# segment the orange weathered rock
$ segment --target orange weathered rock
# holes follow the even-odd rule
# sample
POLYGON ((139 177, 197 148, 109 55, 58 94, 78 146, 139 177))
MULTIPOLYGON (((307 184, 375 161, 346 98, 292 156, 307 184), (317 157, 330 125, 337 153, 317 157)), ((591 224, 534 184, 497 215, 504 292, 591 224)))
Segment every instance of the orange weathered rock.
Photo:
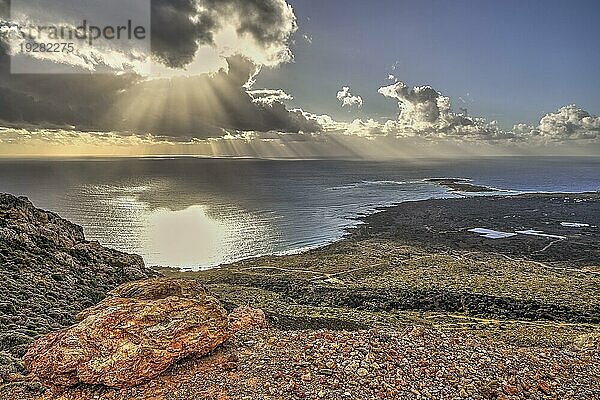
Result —
POLYGON ((267 327, 265 314, 262 310, 244 306, 235 308, 229 316, 229 326, 231 331, 235 332, 254 329, 262 329, 267 327))
POLYGON ((24 358, 28 370, 34 374, 47 386, 71 386, 79 383, 96 384, 120 388, 135 386, 158 375, 179 359, 192 355, 206 355, 230 337, 227 313, 216 299, 208 295, 206 291, 197 281, 161 278, 126 283, 113 291, 107 299, 78 315, 79 323, 75 326, 46 335, 32 344, 24 358))

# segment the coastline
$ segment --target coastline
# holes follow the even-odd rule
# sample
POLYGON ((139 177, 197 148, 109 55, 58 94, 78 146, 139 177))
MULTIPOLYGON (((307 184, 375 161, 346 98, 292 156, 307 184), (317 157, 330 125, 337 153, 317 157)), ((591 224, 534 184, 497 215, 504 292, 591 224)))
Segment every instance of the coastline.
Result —
MULTIPOLYGON (((120 251, 142 255, 149 266, 179 266, 193 269, 233 262, 250 257, 313 247, 341 238, 346 227, 353 224, 359 215, 403 201, 460 196, 437 184, 422 181, 428 178, 472 178, 472 183, 517 191, 581 191, 598 189, 596 174, 600 159, 573 160, 559 157, 555 160, 494 157, 474 160, 451 161, 441 158, 428 159, 422 162, 356 162, 324 161, 293 164, 272 161, 240 162, 235 161, 169 160, 164 161, 116 159, 110 168, 92 160, 71 163, 43 162, 4 163, 0 171, 0 182, 6 191, 27 195, 40 207, 52 210, 84 227, 89 238, 120 251), (170 222, 184 218, 184 212, 202 214, 207 222, 224 231, 217 250, 204 251, 190 244, 180 250, 161 237, 170 222), (57 169, 74 178, 70 187, 49 172, 57 169), (176 171, 193 169, 195 178, 177 177, 176 171), (215 175, 224 180, 222 185, 215 181, 215 175), (279 175, 267 174, 272 170, 279 170, 279 175), (134 171, 132 176, 121 172, 134 171)), ((176 243, 186 243, 185 238, 176 243)))
POLYGON ((458 197, 431 197, 420 199, 398 201, 383 205, 375 206, 368 212, 359 212, 345 219, 356 222, 342 228, 342 233, 338 236, 319 243, 280 251, 268 252, 241 258, 232 259, 222 262, 194 267, 185 267, 154 265, 149 267, 158 270, 169 270, 183 272, 192 272, 203 271, 233 264, 266 257, 277 257, 297 255, 327 247, 344 240, 356 229, 365 224, 370 216, 392 209, 407 203, 454 200, 477 197, 508 197, 530 195, 574 195, 599 194, 600 190, 596 191, 541 191, 537 190, 527 191, 521 191, 497 188, 484 185, 470 183, 472 179, 464 178, 423 178, 418 181, 432 183, 448 189, 447 195, 453 195, 458 197))
MULTIPOLYGON (((576 398, 583 393, 590 399, 600 392, 600 386, 587 384, 588 378, 598 375, 600 331, 600 192, 477 196, 404 202, 361 218, 362 222, 340 241, 299 254, 251 258, 204 271, 186 272, 165 268, 158 271, 167 277, 197 280, 230 312, 241 305, 264 310, 270 328, 237 335, 208 357, 184 359, 148 383, 126 390, 82 386, 59 393, 45 392, 44 400, 80 400, 98 398, 125 400, 155 396, 162 399, 215 398, 217 386, 233 400, 249 395, 258 398, 365 398, 360 388, 366 384, 369 395, 408 398, 427 396, 419 383, 428 382, 426 389, 445 399, 460 390, 462 397, 509 399, 538 394, 542 398, 576 398), (493 240, 469 230, 475 227, 495 229, 505 232, 534 231, 566 239, 524 234, 493 240), (413 374, 394 379, 386 371, 407 372, 413 374), (398 369, 398 360, 389 353, 405 354, 402 368, 398 369), (314 351, 314 343, 322 343, 321 350, 314 351), (513 380, 517 370, 521 380, 513 380), (365 365, 362 356, 371 357, 365 365)), ((0 398, 42 399, 37 382, 0 384, 0 398)))
MULTIPOLYGON (((472 179, 464 178, 423 178, 415 181, 431 183, 444 188, 448 189, 447 195, 453 195, 459 197, 430 197, 422 199, 406 200, 398 202, 390 202, 389 204, 374 206, 371 210, 357 213, 353 216, 349 216, 345 219, 355 222, 341 228, 342 232, 339 236, 329 239, 320 243, 290 249, 259 254, 212 264, 202 265, 195 267, 182 267, 172 266, 152 265, 151 268, 158 270, 163 269, 184 272, 188 272, 201 271, 218 268, 222 266, 246 261, 263 257, 297 255, 329 246, 343 240, 349 235, 352 230, 365 223, 364 220, 368 217, 374 214, 400 205, 406 203, 435 200, 443 200, 461 198, 478 195, 482 196, 517 195, 529 193, 502 189, 494 188, 488 186, 470 183, 472 179)), ((531 192, 533 194, 544 192, 531 192)), ((587 193, 585 192, 573 192, 576 193, 587 193)), ((547 192, 550 193, 560 193, 558 192, 547 192)))
MULTIPOLYGON (((585 282, 588 275, 597 280, 600 270, 597 262, 600 254, 597 212, 600 197, 599 193, 565 194, 554 193, 430 200, 401 203, 362 218, 363 224, 349 230, 348 235, 336 242, 299 254, 257 257, 221 266, 216 269, 191 272, 159 268, 164 275, 198 278, 231 307, 244 302, 265 310, 275 324, 283 329, 301 327, 359 329, 371 326, 402 327, 415 322, 444 327, 466 319, 473 327, 502 324, 502 320, 510 320, 521 344, 568 344, 581 330, 590 331, 586 324, 600 322, 600 306, 593 298, 600 293, 585 282), (511 203, 506 211, 515 211, 514 207, 527 210, 544 205, 551 210, 566 197, 573 198, 572 206, 578 208, 582 218, 590 220, 592 227, 571 232, 572 238, 549 246, 552 239, 526 235, 500 240, 487 239, 466 230, 478 219, 485 219, 494 228, 509 230, 489 214, 489 206, 500 210, 499 203, 511 203), (530 321, 547 321, 547 336, 529 335, 530 321), (577 281, 570 291, 556 285, 564 275, 577 281), (428 216, 440 217, 442 210, 450 219, 436 228, 428 216), (581 324, 572 330, 553 327, 554 323, 581 324), (533 272, 538 276, 533 288, 527 288, 533 272), (420 268, 428 270, 425 277, 419 277, 414 271, 420 268), (291 304, 275 303, 283 298, 292 298, 291 304), (478 265, 486 265, 484 272, 478 275, 478 265), (419 263, 430 258, 435 266, 419 263), (579 288, 588 288, 591 293, 578 293, 579 288), (453 307, 457 303, 466 303, 468 307, 453 307), (471 221, 465 215, 465 209, 470 210, 471 221), (521 284, 510 280, 521 276, 521 284), (410 279, 400 277, 401 273, 410 274, 410 279), (547 291, 542 290, 543 284, 551 284, 547 291), (451 226, 458 220, 465 226, 451 226), (421 289, 409 291, 410 285, 421 289), (528 295, 528 289, 539 291, 528 295), (469 269, 476 272, 469 277, 469 269), (582 238, 582 233, 592 236, 582 238), (585 295, 585 300, 576 301, 585 295)), ((552 227, 534 218, 526 219, 513 213, 513 220, 518 220, 522 229, 545 229, 550 233, 560 233, 565 227, 552 227)), ((561 207, 554 216, 542 210, 550 220, 568 219, 573 213, 561 207)))

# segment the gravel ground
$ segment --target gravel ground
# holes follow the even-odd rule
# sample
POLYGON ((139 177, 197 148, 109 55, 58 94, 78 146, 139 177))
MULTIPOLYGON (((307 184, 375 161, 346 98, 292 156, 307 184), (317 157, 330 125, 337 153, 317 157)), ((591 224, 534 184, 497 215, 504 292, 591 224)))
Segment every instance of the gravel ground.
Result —
MULTIPOLYGON (((81 388, 59 394, 47 392, 43 400, 79 400, 88 399, 119 400, 150 399, 154 400, 231 399, 249 400, 260 399, 600 399, 600 355, 597 336, 588 341, 586 347, 560 350, 535 347, 522 348, 476 337, 463 332, 444 332, 418 327, 413 327, 401 332, 375 330, 354 332, 330 331, 288 331, 266 330, 241 333, 208 357, 182 361, 150 383, 131 389, 118 391, 104 388, 81 388)), ((41 399, 32 393, 0 391, 1 399, 41 399)))

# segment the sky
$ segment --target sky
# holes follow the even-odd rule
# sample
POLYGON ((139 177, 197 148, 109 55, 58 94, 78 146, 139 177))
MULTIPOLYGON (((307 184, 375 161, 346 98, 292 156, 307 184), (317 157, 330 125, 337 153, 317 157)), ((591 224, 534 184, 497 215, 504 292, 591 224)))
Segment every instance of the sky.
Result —
POLYGON ((299 44, 295 49, 295 62, 261 76, 258 83, 270 87, 281 87, 293 93, 299 104, 310 104, 337 118, 352 118, 343 112, 330 94, 348 85, 365 100, 363 115, 380 115, 391 118, 398 112, 394 105, 377 94, 377 84, 384 85, 389 73, 411 86, 430 85, 453 99, 457 106, 465 106, 474 114, 498 120, 509 128, 520 122, 535 123, 544 113, 572 102, 592 111, 600 111, 600 25, 597 18, 600 13, 600 1, 456 1, 388 0, 382 1, 302 0, 290 1, 299 20, 300 33, 312 36, 311 46, 299 44), (307 77, 314 83, 308 85, 304 83, 307 77))
MULTIPOLYGON (((12 14, 7 0, 0 0, 0 156, 59 155, 130 155, 175 154, 301 158, 403 158, 415 156, 540 155, 600 155, 600 23, 600 3, 593 1, 486 1, 198 0, 152 0, 148 24, 151 46, 77 45, 75 53, 16 54, 25 42, 20 34, 35 17, 36 0, 13 0, 12 14), (70 73, 14 74, 15 59, 24 60, 43 72, 54 71, 70 73)), ((45 0, 43 16, 76 26, 78 19, 69 0, 45 0)), ((103 0, 102 7, 83 16, 93 22, 103 10, 110 18, 127 17, 122 1, 103 0)), ((49 36, 37 41, 52 41, 49 36)))

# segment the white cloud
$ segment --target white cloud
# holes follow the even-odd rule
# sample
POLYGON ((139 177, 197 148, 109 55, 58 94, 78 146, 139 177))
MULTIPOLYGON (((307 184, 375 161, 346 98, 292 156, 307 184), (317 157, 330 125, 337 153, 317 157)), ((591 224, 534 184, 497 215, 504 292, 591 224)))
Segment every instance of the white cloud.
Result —
POLYGON ((293 100, 293 97, 281 89, 260 89, 256 90, 250 90, 246 92, 252 97, 254 102, 259 104, 272 105, 276 102, 291 101, 293 100))
MULTIPOLYGON (((386 134, 394 134, 399 137, 420 136, 434 139, 451 138, 466 140, 480 140, 528 143, 534 145, 542 145, 549 142, 580 141, 597 141, 600 137, 600 117, 594 116, 575 105, 566 106, 553 113, 546 114, 540 121, 538 126, 521 123, 513 126, 512 130, 504 130, 494 121, 488 121, 484 118, 469 116, 466 110, 461 108, 459 113, 453 111, 450 98, 435 90, 430 86, 408 87, 405 83, 398 81, 391 85, 382 87, 378 91, 381 95, 398 100, 400 112, 397 120, 386 121, 380 130, 386 134)), ((466 97, 470 102, 470 94, 466 97)))
POLYGON ((537 129, 533 126, 525 123, 520 123, 513 126, 513 132, 518 135, 535 135, 538 134, 534 131, 537 129))
MULTIPOLYGON (((111 45, 103 45, 99 42, 93 46, 78 45, 75 52, 37 53, 28 53, 33 62, 50 63, 71 67, 76 72, 94 71, 113 72, 134 71, 144 76, 167 76, 196 75, 209 72, 215 72, 226 65, 225 59, 239 54, 259 65, 273 67, 294 60, 289 46, 291 37, 297 30, 297 19, 291 6, 284 0, 161 0, 153 0, 151 4, 153 21, 151 32, 152 42, 152 52, 149 47, 121 49, 111 45)), ((27 27, 26 20, 0 21, 0 41, 10 42, 12 49, 18 49, 23 40, 19 32, 27 27)), ((47 37, 40 37, 39 42, 50 43, 58 41, 47 37)), ((53 0, 54 4, 60 3, 64 0, 53 0)), ((69 22, 60 26, 70 26, 69 22)), ((68 10, 67 6, 58 9, 68 10)))
POLYGON ((378 92, 384 96, 398 100, 400 112, 397 121, 389 121, 385 123, 385 130, 390 133, 395 131, 398 136, 425 136, 440 137, 451 136, 472 139, 509 139, 513 137, 512 132, 503 132, 494 121, 488 123, 485 119, 467 116, 466 113, 456 113, 452 111, 450 99, 434 89, 430 86, 423 86, 410 88, 404 83, 399 81, 391 85, 379 88, 378 92))
POLYGON ((591 115, 586 111, 574 105, 569 105, 561 108, 556 112, 547 114, 542 118, 536 131, 544 138, 552 140, 567 140, 590 139, 595 140, 600 139, 600 117, 591 115))
POLYGON ((361 108, 363 105, 363 99, 359 96, 352 95, 349 87, 345 86, 337 93, 337 99, 342 102, 341 106, 344 107, 348 106, 349 107, 354 107, 361 108))
POLYGON ((555 112, 549 113, 542 117, 538 125, 534 126, 526 123, 521 123, 514 125, 512 130, 515 134, 530 141, 547 142, 564 142, 568 141, 591 142, 598 142, 600 138, 600 117, 591 115, 591 114, 575 105, 568 105, 562 107, 555 112))

